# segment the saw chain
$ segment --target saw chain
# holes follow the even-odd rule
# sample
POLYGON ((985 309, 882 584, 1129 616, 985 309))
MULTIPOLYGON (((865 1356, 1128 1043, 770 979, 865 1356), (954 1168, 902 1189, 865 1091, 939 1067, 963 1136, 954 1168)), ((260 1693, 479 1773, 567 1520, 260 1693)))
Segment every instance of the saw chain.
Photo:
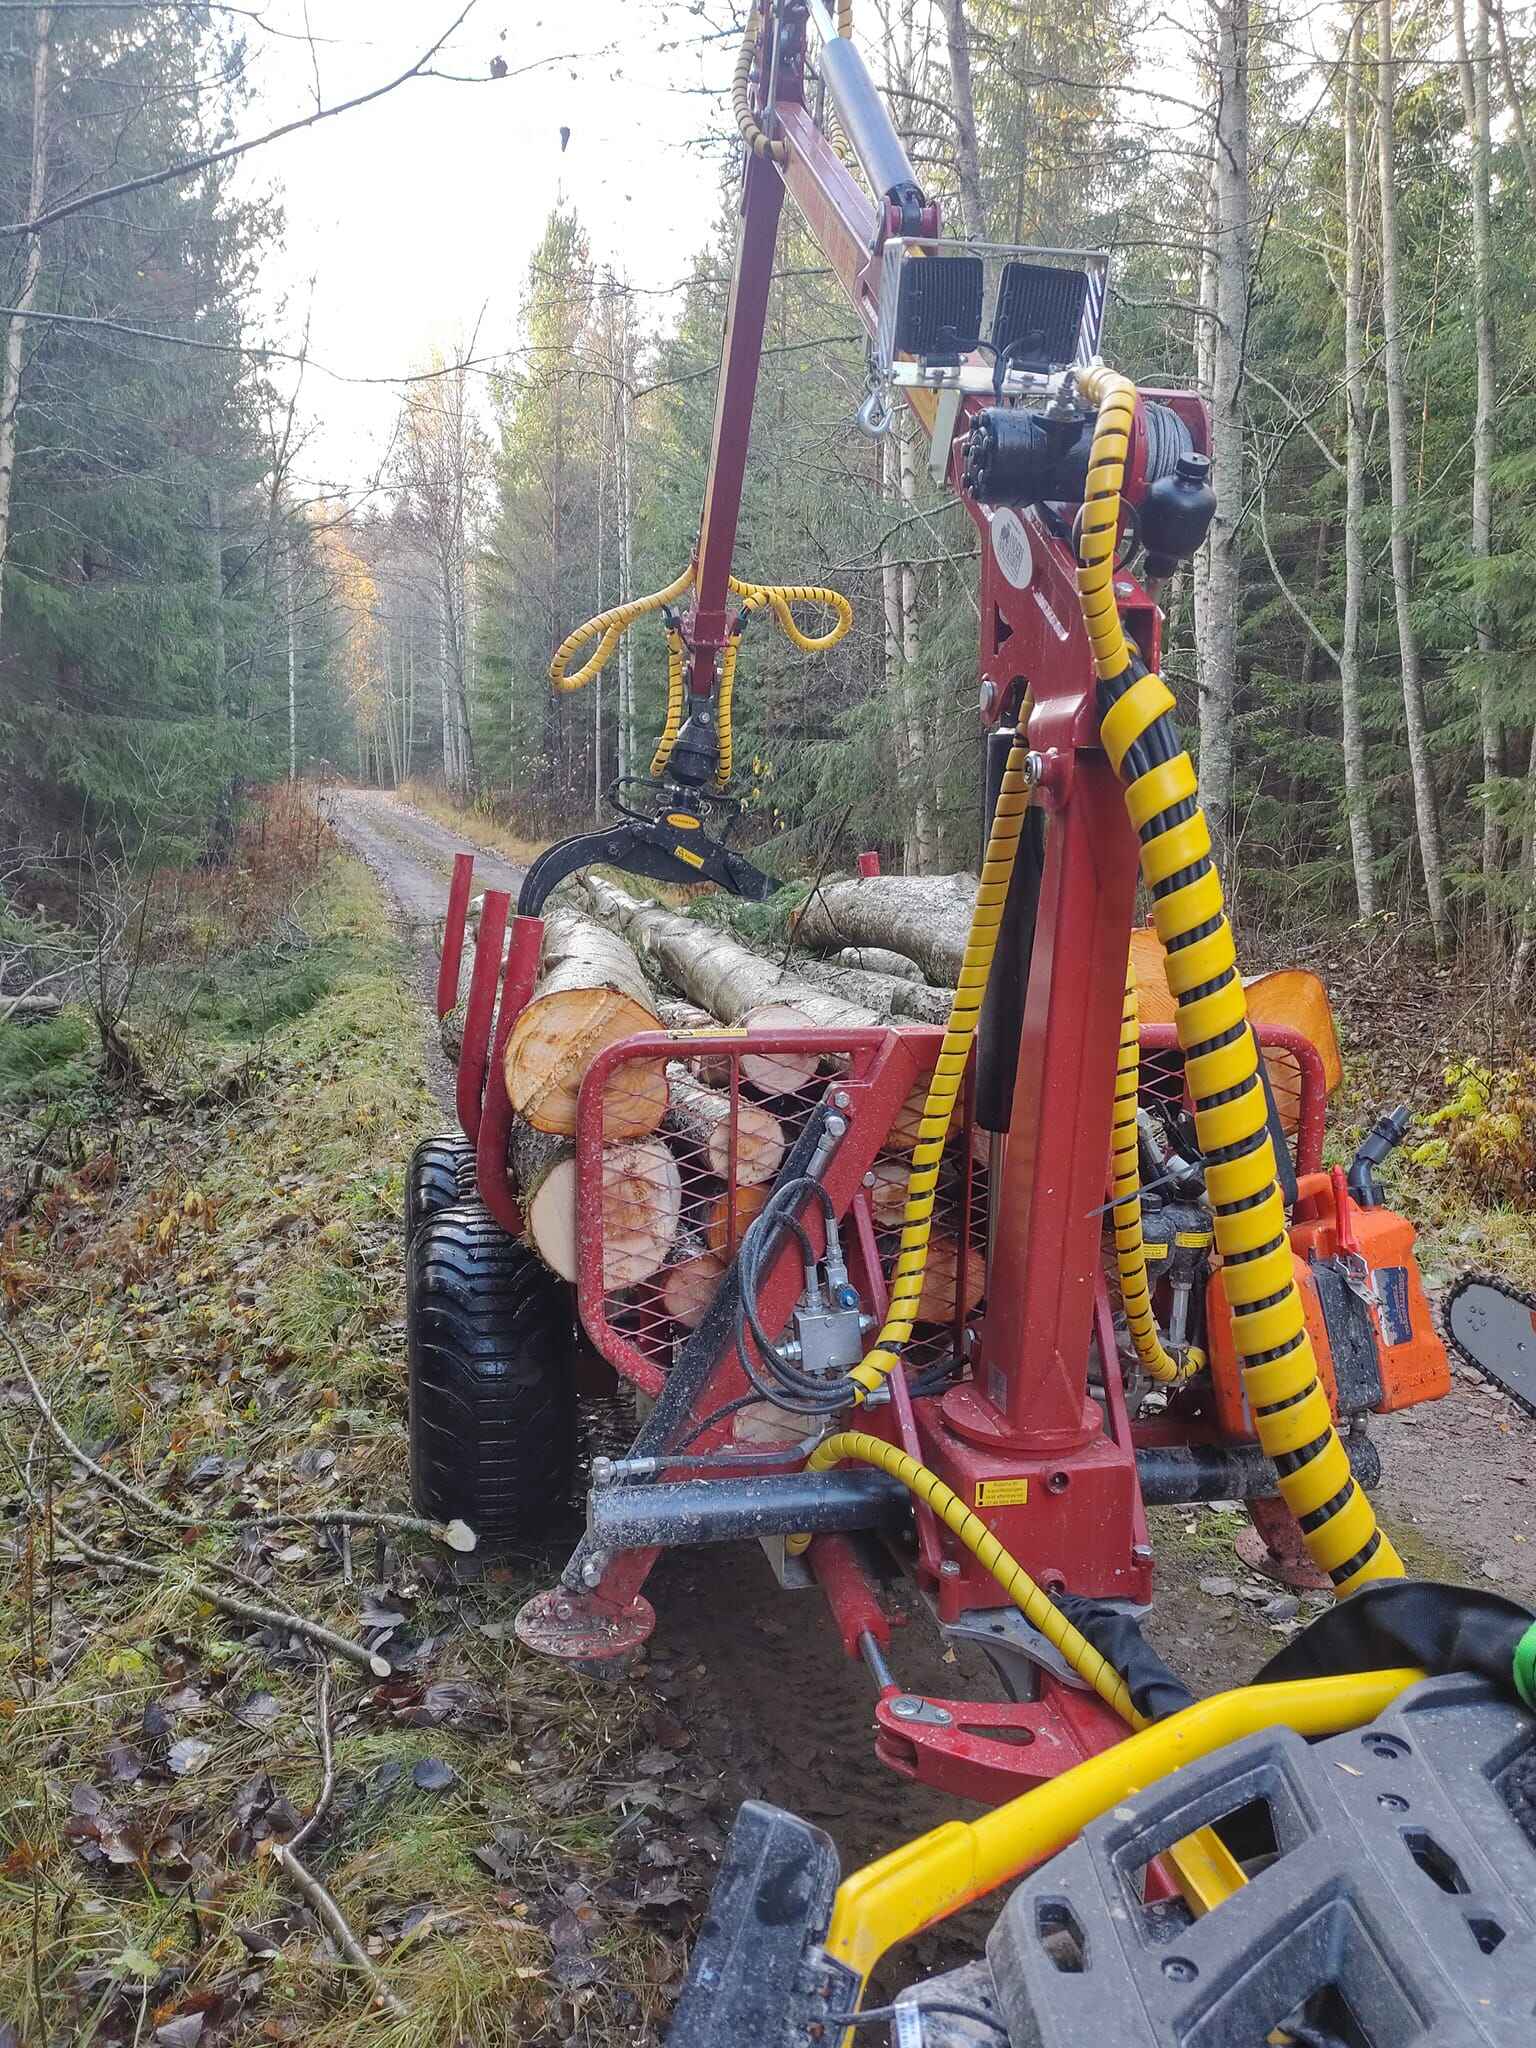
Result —
POLYGON ((1507 1392, 1526 1413, 1536 1418, 1536 1297, 1490 1274, 1473 1271, 1460 1276, 1443 1299, 1440 1315, 1442 1331, 1453 1351, 1507 1392))

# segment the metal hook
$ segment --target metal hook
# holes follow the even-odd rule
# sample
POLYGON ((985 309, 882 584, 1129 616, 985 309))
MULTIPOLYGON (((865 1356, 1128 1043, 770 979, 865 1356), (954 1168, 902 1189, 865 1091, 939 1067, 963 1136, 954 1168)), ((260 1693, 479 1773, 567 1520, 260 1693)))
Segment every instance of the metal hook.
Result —
POLYGON ((883 387, 877 385, 869 391, 856 413, 855 423, 859 431, 870 439, 878 440, 890 432, 894 419, 894 412, 888 395, 883 387))

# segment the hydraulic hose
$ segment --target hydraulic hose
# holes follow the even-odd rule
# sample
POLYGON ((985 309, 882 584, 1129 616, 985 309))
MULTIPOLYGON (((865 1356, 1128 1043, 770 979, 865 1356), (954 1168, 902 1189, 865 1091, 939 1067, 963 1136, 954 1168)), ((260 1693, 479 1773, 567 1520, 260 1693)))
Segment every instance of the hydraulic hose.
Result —
POLYGON ((1112 1223, 1122 1299, 1131 1339, 1141 1366, 1152 1380, 1165 1384, 1178 1383, 1200 1359, 1193 1351, 1183 1366, 1164 1347, 1152 1305, 1143 1232, 1137 1115, 1139 1088, 1140 1040, 1139 1010, 1133 964, 1128 964, 1116 1071, 1111 1146, 1112 1223))
POLYGON ((1017 739, 1010 749, 998 795, 957 988, 925 1100, 912 1155, 898 1256, 892 1277, 887 1315, 874 1345, 850 1374, 856 1404, 880 1387, 898 1366, 900 1348, 910 1339, 921 1296, 928 1255, 939 1166, 972 1047, 989 976, 1010 879, 1029 803, 1025 745, 1017 739))
MULTIPOLYGON (((722 652, 719 687, 717 788, 724 788, 730 780, 733 763, 732 707, 740 634, 747 617, 766 606, 771 609, 777 627, 799 651, 826 651, 842 640, 853 625, 853 606, 842 593, 818 586, 762 586, 732 576, 727 580, 730 592, 743 601, 740 616, 722 652), (820 635, 803 630, 793 616, 794 605, 817 604, 833 612, 832 625, 820 635)), ((661 610, 694 588, 696 569, 692 565, 666 587, 591 618, 565 638, 548 667, 551 685, 562 692, 576 691, 591 681, 610 660, 624 634, 641 618, 661 610), (597 644, 584 664, 572 674, 567 671, 576 651, 595 637, 597 644)), ((651 775, 660 775, 666 767, 682 725, 686 708, 684 677, 685 644, 680 628, 668 627, 667 701, 664 727, 652 759, 651 775)))
POLYGON ((772 139, 763 131, 751 107, 751 74, 757 43, 763 23, 761 10, 754 8, 748 17, 732 80, 731 93, 733 110, 739 131, 753 153, 781 163, 788 159, 788 147, 784 141, 772 139))
POLYGON ((1141 867, 1177 1005, 1175 1023, 1211 1200, 1221 1282, 1230 1310, 1246 1393, 1260 1445, 1277 1466, 1281 1493, 1301 1527, 1308 1552, 1341 1596, 1374 1579, 1401 1576, 1404 1566, 1352 1474, 1321 1384, 1297 1289, 1259 1062, 1194 769, 1173 721, 1173 694, 1131 656, 1115 601, 1113 571, 1125 465, 1137 398, 1134 385, 1114 371, 1098 366, 1080 373, 1080 390, 1099 409, 1089 457, 1079 550, 1078 589, 1098 679, 1102 744, 1124 782, 1127 812, 1140 840, 1141 867))
POLYGON ((684 682, 684 645, 680 627, 669 626, 666 637, 667 661, 667 692, 663 731, 656 746, 649 771, 653 777, 660 776, 666 768, 682 724, 685 697, 684 682))
POLYGON ((1071 1667, 1134 1730, 1150 1725, 1134 1706, 1126 1681, 987 1528, 986 1524, 937 1475, 897 1447, 866 1433, 848 1430, 828 1437, 813 1452, 806 1466, 810 1472, 824 1471, 846 1459, 866 1463, 894 1476, 933 1511, 994 1578, 1030 1624, 1051 1642, 1071 1667))

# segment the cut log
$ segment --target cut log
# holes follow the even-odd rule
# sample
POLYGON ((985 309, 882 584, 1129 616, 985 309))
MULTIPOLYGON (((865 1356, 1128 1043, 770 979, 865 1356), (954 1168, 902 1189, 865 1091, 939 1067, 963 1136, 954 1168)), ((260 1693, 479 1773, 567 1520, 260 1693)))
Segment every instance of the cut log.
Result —
POLYGON ((766 1205, 770 1190, 763 1184, 748 1184, 737 1187, 733 1194, 722 1192, 715 1197, 705 1211, 704 1224, 705 1239, 711 1251, 720 1255, 734 1251, 746 1229, 766 1205))
POLYGON ((443 1051, 450 1065, 456 1068, 462 1052, 466 1015, 466 1004, 462 1001, 438 1021, 439 1040, 443 1051))
POLYGON ((784 1153, 784 1134, 778 1119, 760 1105, 741 1099, 735 1117, 735 1161, 732 1175, 732 1108, 729 1094, 703 1086, 681 1063, 671 1062, 666 1069, 671 1101, 663 1127, 716 1178, 742 1185, 770 1181, 777 1172, 784 1153))
POLYGON ((921 1322, 948 1324, 955 1318, 957 1279, 961 1277, 963 1310, 967 1315, 977 1306, 985 1290, 985 1263, 981 1255, 969 1245, 962 1246, 955 1238, 935 1234, 930 1242, 916 1319, 921 1322))
POLYGON ((886 1156, 878 1158, 872 1167, 866 1191, 869 1197, 871 1211, 877 1230, 899 1229, 903 1223, 910 1172, 910 1161, 886 1156))
POLYGON ((793 924, 796 943, 819 951, 837 951, 849 945, 886 947, 914 961, 932 983, 954 988, 958 980, 974 905, 976 878, 967 874, 933 877, 866 876, 822 885, 799 911, 793 924))
POLYGON ((886 1020, 918 1022, 941 1027, 947 1024, 954 999, 950 990, 932 987, 920 978, 905 979, 797 954, 788 970, 817 988, 839 995, 845 1000, 870 1009, 886 1020))
MULTIPOLYGON (((893 1119, 886 1141, 886 1150, 908 1155, 916 1145, 930 1082, 926 1075, 920 1078, 893 1119)), ((961 1118, 963 1097, 957 1097, 946 1135, 952 1138, 961 1118)))
MULTIPOLYGON (((637 900, 599 876, 586 878, 587 895, 597 914, 615 925, 676 990, 728 1026, 745 1025, 749 1032, 791 1029, 851 1030, 878 1027, 884 1020, 877 1012, 810 985, 708 925, 637 900)), ((765 1094, 791 1093, 807 1084, 820 1067, 820 1055, 808 1052, 742 1056, 743 1075, 765 1094)))
POLYGON ((851 946, 842 949, 835 957, 836 964, 858 970, 881 974, 919 983, 923 982, 923 973, 917 963, 902 954, 888 948, 851 946))
MULTIPOLYGON (((621 937, 591 919, 562 910, 546 924, 538 978, 531 997, 511 1029, 505 1049, 505 1080, 513 1110, 540 1131, 568 1136, 576 1131, 578 1089, 594 1058, 609 1044, 659 1027, 655 1004, 634 954, 621 937)), ((664 1061, 624 1061, 615 1069, 604 1095, 603 1134, 608 1141, 645 1136, 657 1128, 668 1106, 664 1061)))
MULTIPOLYGON (((718 1020, 697 1005, 677 996, 658 994, 655 998, 659 1020, 664 1028, 673 1033, 719 1033, 723 1028, 718 1020)), ((724 1054, 689 1054, 684 1047, 678 1049, 690 1072, 707 1086, 720 1087, 729 1085, 731 1067, 729 1056, 724 1054)))
MULTIPOLYGON (((683 1188, 677 1162, 661 1138, 649 1136, 604 1147, 601 1237, 604 1291, 617 1291, 649 1278, 662 1268, 679 1233, 683 1188)), ((562 1278, 573 1283, 578 1275, 577 1171, 574 1142, 555 1134, 545 1133, 520 1120, 514 1124, 509 1162, 523 1212, 526 1238, 541 1260, 562 1278)))
POLYGON ((659 1285, 662 1301, 668 1316, 689 1330, 695 1329, 702 1320, 714 1298, 727 1267, 726 1259, 717 1252, 705 1250, 670 1266, 659 1285))

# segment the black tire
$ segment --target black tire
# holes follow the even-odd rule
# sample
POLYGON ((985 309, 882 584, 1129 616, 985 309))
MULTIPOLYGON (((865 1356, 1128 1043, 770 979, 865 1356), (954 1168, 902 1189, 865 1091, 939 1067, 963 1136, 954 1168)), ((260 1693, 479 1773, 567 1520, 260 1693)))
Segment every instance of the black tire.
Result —
POLYGON ((450 1132, 422 1139, 411 1155, 405 1177, 404 1210, 405 1243, 409 1246, 419 1225, 431 1214, 461 1201, 472 1199, 476 1195, 475 1148, 460 1132, 450 1132))
POLYGON ((463 1519, 484 1544, 533 1541, 568 1522, 576 1464, 575 1325, 573 1291, 504 1231, 481 1202, 457 1202, 425 1218, 408 1247, 406 1315, 412 1496, 419 1512, 440 1520, 463 1519))

